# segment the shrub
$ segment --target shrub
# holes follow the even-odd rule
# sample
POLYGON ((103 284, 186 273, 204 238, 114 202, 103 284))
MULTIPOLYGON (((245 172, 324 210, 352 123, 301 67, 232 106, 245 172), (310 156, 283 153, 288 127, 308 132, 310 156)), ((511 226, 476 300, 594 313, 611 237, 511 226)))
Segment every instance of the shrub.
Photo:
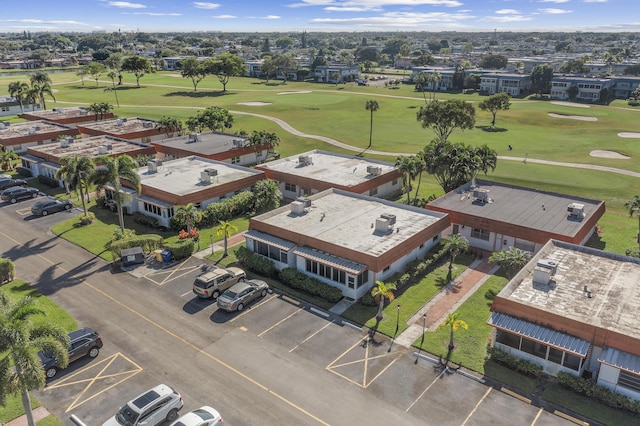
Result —
POLYGON ((195 243, 193 239, 185 239, 174 243, 165 244, 164 248, 171 251, 172 257, 177 260, 189 257, 193 252, 195 247, 195 243))
POLYGON ((91 212, 87 212, 87 213, 85 216, 84 214, 79 217, 80 224, 84 226, 84 225, 88 225, 92 223, 95 219, 95 214, 91 212))
POLYGON ((8 259, 0 258, 0 283, 8 282, 13 280, 15 275, 15 266, 12 261, 8 259))
POLYGON ((46 176, 40 175, 38 177, 39 182, 52 188, 59 188, 59 182, 55 179, 46 176))
POLYGON ((489 347, 488 352, 492 360, 522 374, 536 378, 541 377, 543 368, 539 365, 533 363, 518 357, 511 355, 506 352, 494 347, 489 347))
POLYGON ((618 409, 623 409, 631 412, 637 415, 640 414, 640 402, 632 400, 624 395, 613 391, 605 387, 598 385, 590 380, 563 372, 557 373, 557 379, 560 385, 579 394, 595 399, 610 407, 618 409))
POLYGON ((17 173, 18 174, 23 177, 27 177, 27 178, 32 176, 32 174, 31 170, 21 166, 20 166, 15 169, 17 173))
POLYGON ((138 212, 133 213, 134 222, 148 227, 154 229, 158 227, 159 223, 157 219, 143 214, 138 212))
POLYGON ((256 254, 243 246, 241 246, 234 250, 238 262, 250 270, 261 275, 269 277, 275 277, 277 274, 277 270, 273 261, 262 256, 256 254))
POLYGON ((141 236, 134 235, 128 238, 112 241, 109 245, 109 249, 111 252, 114 259, 119 259, 121 250, 134 247, 142 247, 143 251, 147 253, 160 248, 162 243, 162 238, 160 235, 152 234, 139 235, 141 236))
POLYGON ((335 303, 342 299, 342 291, 338 288, 329 285, 315 278, 310 277, 294 268, 286 268, 281 271, 280 279, 283 283, 291 287, 322 298, 332 303, 335 303))

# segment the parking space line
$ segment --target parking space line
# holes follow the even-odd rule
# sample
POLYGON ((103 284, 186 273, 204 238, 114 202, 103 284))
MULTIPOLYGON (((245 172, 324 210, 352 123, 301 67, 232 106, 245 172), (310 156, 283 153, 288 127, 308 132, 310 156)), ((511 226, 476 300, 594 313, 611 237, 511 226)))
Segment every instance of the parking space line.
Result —
POLYGON ((308 341, 323 330, 332 324, 333 323, 329 322, 328 323, 318 330, 306 338, 301 342, 289 351, 289 353, 293 352, 296 349, 301 345, 308 341))
POLYGON ((259 303, 253 306, 251 310, 247 310, 240 313, 230 320, 227 322, 231 323, 242 317, 246 315, 251 311, 259 307, 277 297, 276 293, 270 297, 270 298, 266 299, 259 303))
POLYGON ((16 210, 16 212, 18 215, 25 216, 29 214, 31 214, 31 212, 30 208, 23 208, 25 209, 20 209, 16 210))
POLYGON ((538 420, 544 410, 541 408, 540 408, 534 419, 531 424, 531 426, 534 426, 538 420))
POLYGON ((261 337, 268 332, 287 320, 295 315, 302 310, 303 310, 303 308, 299 308, 299 309, 295 311, 275 324, 270 327, 259 334, 258 333, 258 337, 261 337))
POLYGON ((483 396, 477 403, 473 409, 469 414, 461 426, 464 426, 468 422, 480 405, 488 395, 491 391, 493 388, 489 386, 487 390, 483 396))
POLYGON ((425 394, 437 381, 441 379, 441 377, 445 374, 445 370, 443 370, 424 390, 411 404, 404 412, 408 412, 425 394))
MULTIPOLYGON (((379 377, 389 368, 406 352, 404 351, 398 351, 398 356, 392 360, 389 364, 380 371, 370 382, 366 383, 366 377, 365 375, 365 380, 364 387, 366 388, 372 383, 379 377)), ((375 358, 371 358, 369 359, 373 359, 375 358)), ((388 353, 387 356, 389 355, 388 353)))

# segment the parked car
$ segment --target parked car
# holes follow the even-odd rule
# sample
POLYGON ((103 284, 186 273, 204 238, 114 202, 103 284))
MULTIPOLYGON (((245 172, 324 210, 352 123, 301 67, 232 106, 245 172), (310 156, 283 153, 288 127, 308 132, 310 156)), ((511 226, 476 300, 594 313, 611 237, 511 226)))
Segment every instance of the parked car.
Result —
POLYGON ((6 174, 0 174, 0 180, 10 179, 14 178, 10 175, 6 174))
POLYGON ((52 199, 46 199, 40 201, 36 203, 31 207, 31 211, 33 215, 40 216, 45 216, 51 213, 59 212, 59 211, 72 209, 73 205, 70 201, 66 200, 52 199))
MULTIPOLYGON (((88 327, 84 327, 68 334, 70 341, 70 345, 68 349, 68 355, 69 363, 87 356, 91 358, 97 357, 101 348, 104 346, 100 335, 94 330, 88 327)), ((37 354, 41 360, 47 378, 53 378, 57 373, 60 367, 56 358, 42 351, 37 354)))
POLYGON ((161 384, 141 394, 120 408, 117 413, 103 424, 103 426, 153 426, 158 425, 164 422, 174 422, 178 417, 178 412, 183 408, 183 403, 181 395, 170 387, 164 384, 161 384))
POLYGON ((223 425, 223 419, 217 410, 209 406, 204 406, 189 412, 183 415, 169 426, 206 426, 223 425))
POLYGON ((231 267, 226 269, 218 268, 206 272, 196 277, 193 286, 193 292, 198 296, 202 298, 217 298, 223 292, 240 281, 246 280, 246 274, 241 268, 231 267))
POLYGON ((21 179, 14 179, 8 178, 10 179, 1 179, 0 182, 0 190, 2 190, 13 187, 18 186, 27 186, 27 182, 25 180, 21 179))
POLYGON ((20 200, 31 198, 36 198, 40 192, 38 188, 18 186, 16 187, 12 187, 4 190, 0 196, 1 200, 8 201, 13 204, 20 200))
POLYGON ((257 298, 266 296, 269 288, 267 282, 260 280, 246 280, 248 281, 238 283, 224 292, 217 300, 217 306, 222 309, 230 312, 235 311, 242 311, 247 304, 257 298))

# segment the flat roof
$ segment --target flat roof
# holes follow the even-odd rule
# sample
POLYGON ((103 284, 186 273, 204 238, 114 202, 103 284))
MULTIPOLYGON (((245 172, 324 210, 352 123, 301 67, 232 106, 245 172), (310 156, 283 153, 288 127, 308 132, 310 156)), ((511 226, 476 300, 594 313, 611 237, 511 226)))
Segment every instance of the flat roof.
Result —
POLYGON ((46 121, 26 121, 28 122, 12 123, 7 126, 5 124, 4 129, 0 129, 0 140, 10 140, 15 138, 19 138, 31 135, 48 133, 69 131, 75 133, 77 132, 73 128, 55 123, 46 121))
POLYGON ((207 133, 201 133, 197 134, 197 140, 188 135, 175 137, 154 141, 153 145, 168 147, 189 151, 201 155, 210 155, 228 151, 238 147, 234 141, 241 141, 240 147, 244 146, 247 138, 235 135, 217 132, 209 132, 207 133))
POLYGON ((581 228, 583 224, 595 212, 602 201, 593 200, 577 197, 487 181, 476 180, 475 188, 470 182, 455 190, 450 192, 428 204, 427 209, 431 206, 446 210, 507 223, 517 226, 563 235, 575 235, 581 228), (568 206, 573 203, 584 205, 584 216, 582 220, 577 220, 568 216, 567 212, 568 206), (478 202, 474 196, 474 190, 488 190, 488 202, 478 202))
POLYGON ((344 187, 352 187, 372 179, 378 176, 368 172, 367 168, 371 166, 380 168, 380 175, 397 170, 395 165, 391 163, 319 150, 314 150, 293 156, 261 164, 257 167, 264 170, 271 170, 292 175, 340 185, 344 187), (309 157, 311 163, 303 163, 299 160, 305 156, 309 157))
POLYGON ((140 118, 134 117, 136 118, 121 118, 110 120, 106 120, 95 122, 86 122, 77 125, 80 127, 85 128, 106 133, 119 135, 139 132, 155 128, 155 121, 148 119, 140 118), (152 123, 151 128, 145 128, 143 123, 152 123))
POLYGON ((411 206, 407 206, 389 201, 336 189, 329 189, 309 197, 311 204, 302 214, 292 213, 292 205, 287 205, 255 217, 252 220, 287 230, 376 257, 380 256, 446 216, 443 214, 411 206), (376 220, 383 215, 395 215, 396 223, 388 232, 376 231, 376 220))
POLYGON ((118 138, 106 135, 81 138, 80 139, 72 138, 71 142, 65 141, 61 142, 29 147, 30 153, 34 155, 42 154, 58 158, 66 156, 78 156, 95 157, 99 155, 118 155, 122 154, 150 146, 150 145, 118 138))
POLYGON ((640 259, 615 254, 587 247, 550 240, 496 297, 501 298, 572 320, 610 330, 636 338, 640 337, 640 324, 637 320, 637 313, 640 307, 640 259), (539 260, 555 262, 557 266, 550 285, 534 283, 533 275, 539 260))
POLYGON ((40 118, 46 120, 54 120, 58 119, 75 117, 80 116, 87 116, 89 115, 94 116, 95 114, 90 112, 87 107, 67 107, 63 108, 54 108, 50 110, 45 110, 29 111, 28 115, 40 118))
POLYGON ((185 195, 198 192, 248 177, 263 174, 263 172, 226 163, 195 156, 191 156, 163 162, 157 167, 157 172, 149 172, 148 166, 137 169, 142 185, 177 195, 185 195), (211 183, 201 182, 201 173, 206 169, 213 169, 217 170, 217 175, 211 178, 211 183))

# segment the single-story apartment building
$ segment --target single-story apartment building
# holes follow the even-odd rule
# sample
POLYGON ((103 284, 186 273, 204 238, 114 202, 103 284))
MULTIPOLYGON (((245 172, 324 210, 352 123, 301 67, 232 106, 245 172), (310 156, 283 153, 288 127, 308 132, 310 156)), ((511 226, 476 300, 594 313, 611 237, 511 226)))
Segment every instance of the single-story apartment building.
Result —
POLYGON ((558 240, 580 245, 584 245, 595 231, 597 223, 605 212, 605 202, 504 184, 490 181, 476 180, 464 185, 427 204, 425 208, 448 214, 450 218, 451 233, 463 235, 472 247, 493 252, 514 247, 532 252, 536 252, 551 239, 558 240))
POLYGON ((319 150, 313 150, 294 156, 280 159, 256 165, 256 169, 264 171, 268 179, 279 182, 281 191, 284 197, 289 199, 314 194, 330 188, 335 188, 351 192, 373 196, 384 197, 402 191, 402 175, 394 164, 376 160, 319 150))
POLYGON ((46 110, 30 112, 26 112, 21 115, 21 118, 30 121, 44 120, 60 124, 71 126, 78 123, 102 120, 108 120, 116 118, 112 111, 101 115, 93 113, 87 107, 66 107, 64 108, 54 108, 50 110, 46 110))
POLYGON ((121 118, 110 120, 77 123, 77 129, 83 137, 91 136, 108 135, 118 138, 145 143, 149 143, 153 141, 160 140, 167 136, 156 127, 156 122, 153 120, 135 117, 136 118, 121 118))
POLYGON ((33 146, 42 145, 54 142, 61 136, 69 136, 74 137, 78 134, 78 130, 71 126, 59 124, 43 120, 31 121, 15 123, 2 122, 0 126, 0 143, 5 149, 14 151, 18 153, 26 152, 28 147, 33 146))
POLYGON ((552 375, 562 372, 594 378, 598 384, 640 401, 640 322, 636 321, 640 304, 640 259, 620 255, 551 239, 499 293, 494 299, 488 324, 495 328, 494 346, 511 354, 542 366, 545 372, 552 375))
POLYGON ((345 297, 358 299, 371 289, 377 280, 383 281, 395 273, 403 270, 409 262, 424 257, 431 248, 440 242, 442 232, 450 224, 445 214, 333 188, 307 197, 302 197, 290 204, 251 218, 248 231, 245 235, 246 247, 253 252, 273 260, 278 270, 290 267, 340 289, 345 297))
POLYGON ((36 111, 40 109, 40 104, 33 104, 23 101, 22 110, 19 103, 15 97, 7 96, 0 96, 0 116, 4 116, 19 115, 26 111, 36 111))

